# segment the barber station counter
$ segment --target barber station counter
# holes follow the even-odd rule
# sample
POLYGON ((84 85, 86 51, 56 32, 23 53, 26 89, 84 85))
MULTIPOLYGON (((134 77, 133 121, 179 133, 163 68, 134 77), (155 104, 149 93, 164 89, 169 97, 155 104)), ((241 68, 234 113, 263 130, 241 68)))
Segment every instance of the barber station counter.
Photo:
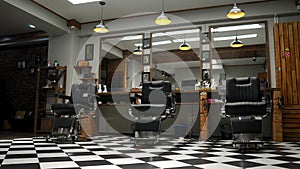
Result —
MULTIPOLYGON (((201 102, 201 93, 204 92, 215 93, 215 91, 207 90, 187 90, 185 91, 175 91, 174 93, 176 101, 176 116, 172 118, 168 118, 162 122, 162 126, 161 127, 163 131, 171 132, 169 133, 174 135, 174 127, 179 125, 185 127, 187 136, 199 138, 204 127, 203 127, 206 121, 206 115, 204 115, 203 110, 205 110, 206 105, 200 105, 208 103, 203 100, 201 102)), ((100 132, 119 132, 125 134, 133 134, 132 127, 134 123, 134 119, 129 114, 130 103, 133 103, 129 96, 138 95, 142 93, 138 90, 134 90, 130 92, 118 92, 96 93, 99 97, 98 101, 100 101, 99 108, 101 113, 100 118, 99 128, 100 132)), ((209 96, 212 94, 208 94, 209 96)))

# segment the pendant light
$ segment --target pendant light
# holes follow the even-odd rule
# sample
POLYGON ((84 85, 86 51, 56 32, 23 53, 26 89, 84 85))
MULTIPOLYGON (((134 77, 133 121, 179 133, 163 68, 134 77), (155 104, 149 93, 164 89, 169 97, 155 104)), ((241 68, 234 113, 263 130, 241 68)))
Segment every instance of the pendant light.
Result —
POLYGON ((237 34, 236 32, 236 36, 235 40, 231 42, 230 47, 234 48, 238 48, 244 46, 243 42, 239 40, 238 39, 237 34))
POLYGON ((103 7, 106 3, 104 1, 100 1, 99 3, 101 6, 101 19, 99 24, 95 26, 94 31, 94 32, 99 33, 105 33, 109 32, 109 29, 108 28, 104 23, 102 19, 103 13, 103 7))
POLYGON ((179 47, 180 50, 186 51, 191 49, 191 47, 184 39, 184 41, 179 47))
POLYGON ((142 55, 142 51, 140 46, 138 46, 133 52, 133 54, 138 55, 142 55))
POLYGON ((235 0, 234 5, 230 11, 228 12, 226 16, 230 19, 237 19, 241 18, 245 16, 245 12, 241 9, 237 7, 237 5, 236 0, 235 0))
POLYGON ((164 11, 164 0, 162 0, 162 10, 160 14, 156 19, 155 22, 157 25, 167 25, 171 24, 171 20, 167 17, 164 11))

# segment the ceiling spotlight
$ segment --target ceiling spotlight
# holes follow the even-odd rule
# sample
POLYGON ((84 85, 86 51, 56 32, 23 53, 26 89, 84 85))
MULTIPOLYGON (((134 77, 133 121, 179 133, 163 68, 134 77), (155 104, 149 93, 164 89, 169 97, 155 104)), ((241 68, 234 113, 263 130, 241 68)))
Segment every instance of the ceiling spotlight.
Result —
POLYGON ((108 28, 104 23, 102 19, 103 13, 103 7, 106 3, 104 1, 100 1, 99 3, 101 6, 101 19, 99 24, 95 26, 94 31, 94 32, 99 33, 105 33, 109 32, 109 29, 108 28))
POLYGON ((158 25, 167 25, 171 24, 171 21, 167 16, 164 11, 164 0, 162 0, 162 10, 159 16, 156 18, 155 23, 158 25))
POLYGON ((138 46, 133 52, 133 54, 138 55, 142 55, 143 53, 140 46, 138 46))
POLYGON ((186 43, 185 39, 184 41, 179 47, 180 50, 186 51, 191 49, 191 46, 187 43, 186 43))
POLYGON ((245 12, 241 9, 237 7, 237 5, 236 0, 235 0, 234 5, 230 11, 228 12, 226 16, 230 19, 237 19, 241 18, 245 16, 245 12))

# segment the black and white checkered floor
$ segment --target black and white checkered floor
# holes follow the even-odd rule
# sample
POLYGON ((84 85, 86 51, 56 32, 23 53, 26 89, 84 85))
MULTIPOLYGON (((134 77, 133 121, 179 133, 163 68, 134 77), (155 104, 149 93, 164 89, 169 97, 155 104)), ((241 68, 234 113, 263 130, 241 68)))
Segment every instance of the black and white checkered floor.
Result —
POLYGON ((229 146, 231 142, 226 140, 213 142, 207 141, 182 141, 178 142, 168 138, 162 138, 159 144, 151 147, 138 146, 134 147, 132 142, 128 136, 116 136, 106 135, 102 136, 93 137, 92 141, 82 142, 77 142, 74 144, 58 144, 50 142, 46 142, 44 138, 27 138, 8 140, 0 140, 0 169, 45 169, 49 168, 54 169, 60 168, 85 169, 149 169, 162 168, 191 169, 195 168, 212 169, 236 169, 240 168, 263 169, 284 169, 289 168, 300 169, 300 143, 285 142, 281 143, 269 142, 265 144, 264 148, 256 152, 252 151, 248 152, 240 152, 229 146))

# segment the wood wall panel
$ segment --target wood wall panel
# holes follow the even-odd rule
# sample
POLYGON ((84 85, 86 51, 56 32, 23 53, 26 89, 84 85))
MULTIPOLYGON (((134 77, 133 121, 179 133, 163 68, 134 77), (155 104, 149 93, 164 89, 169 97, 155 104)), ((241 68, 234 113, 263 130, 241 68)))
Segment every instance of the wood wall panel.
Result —
POLYGON ((282 100, 283 106, 282 120, 283 138, 284 141, 300 141, 300 77, 300 56, 299 52, 300 44, 300 22, 289 22, 285 23, 279 23, 274 25, 274 36, 276 71, 276 80, 277 88, 281 88, 283 101, 282 100), (288 49, 290 56, 288 57, 285 55, 288 49))

